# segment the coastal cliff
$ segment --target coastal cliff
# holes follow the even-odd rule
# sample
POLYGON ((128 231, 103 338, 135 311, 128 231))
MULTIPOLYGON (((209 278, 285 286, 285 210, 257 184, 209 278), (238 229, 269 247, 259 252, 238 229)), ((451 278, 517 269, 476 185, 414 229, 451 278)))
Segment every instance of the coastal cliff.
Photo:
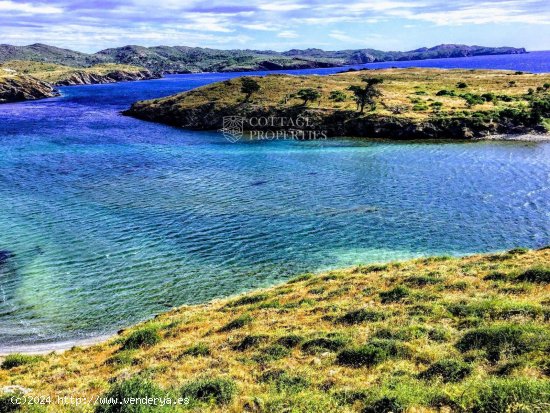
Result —
POLYGON ((233 79, 165 98, 134 103, 124 114, 146 120, 199 130, 222 130, 224 118, 234 116, 242 120, 242 131, 266 131, 274 133, 287 130, 301 130, 306 139, 312 133, 321 132, 328 137, 348 136, 399 139, 471 139, 497 134, 526 133, 533 132, 546 133, 550 114, 550 75, 538 75, 519 72, 498 71, 419 69, 413 68, 355 71, 329 76, 306 76, 272 75, 262 77, 233 79), (281 119, 308 119, 307 125, 251 125, 245 120, 258 118, 281 119), (375 78, 377 85, 365 93, 366 82, 375 78), (256 88, 247 94, 243 88, 246 82, 252 82, 256 88), (361 102, 362 96, 370 101, 361 102))
POLYGON ((550 368, 547 355, 550 348, 549 308, 550 248, 532 251, 517 247, 507 252, 459 258, 443 257, 420 258, 412 261, 365 265, 318 274, 305 274, 279 286, 205 304, 178 308, 121 332, 109 341, 86 348, 75 347, 61 354, 51 353, 45 356, 13 354, 2 359, 0 371, 0 408, 6 412, 35 412, 34 405, 15 404, 13 400, 47 400, 40 412, 157 412, 253 413, 308 412, 374 413, 387 412, 463 413, 544 412, 550 402, 550 368), (182 399, 178 405, 149 408, 122 402, 123 398, 182 399))
POLYGON ((26 75, 4 75, 0 74, 0 103, 4 103, 28 100, 34 100, 51 97, 58 96, 58 92, 48 83, 26 75))
POLYGON ((89 68, 78 68, 54 64, 29 61, 19 61, 15 60, 0 64, 0 96, 0 103, 4 102, 45 98, 59 95, 54 86, 66 86, 90 84, 99 84, 152 79, 159 78, 159 74, 140 67, 126 65, 108 64, 97 65, 89 68))

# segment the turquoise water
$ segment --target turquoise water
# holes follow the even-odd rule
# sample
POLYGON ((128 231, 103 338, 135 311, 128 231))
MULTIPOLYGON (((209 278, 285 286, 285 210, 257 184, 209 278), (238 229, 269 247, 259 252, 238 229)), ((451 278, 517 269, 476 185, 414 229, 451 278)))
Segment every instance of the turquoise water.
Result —
POLYGON ((438 254, 462 254, 500 250, 516 246, 539 247, 550 243, 550 144, 501 142, 454 143, 400 143, 347 140, 306 142, 228 142, 219 133, 198 133, 145 122, 122 116, 118 113, 135 100, 166 95, 236 74, 178 75, 155 81, 64 88, 62 98, 0 106, 0 345, 2 349, 47 342, 58 342, 102 335, 178 305, 204 301, 279 282, 304 271, 316 271, 360 263, 438 254))

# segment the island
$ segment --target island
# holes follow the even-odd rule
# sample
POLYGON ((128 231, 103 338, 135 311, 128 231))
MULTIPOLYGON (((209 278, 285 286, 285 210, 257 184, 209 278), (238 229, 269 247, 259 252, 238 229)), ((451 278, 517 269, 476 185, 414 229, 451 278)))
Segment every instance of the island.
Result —
POLYGON ((545 412, 550 402, 549 359, 550 341, 548 288, 550 281, 550 247, 537 250, 515 248, 506 252, 458 258, 445 256, 420 258, 411 261, 364 265, 317 274, 304 274, 278 286, 204 304, 178 308, 122 331, 106 342, 87 347, 75 347, 65 352, 42 355, 11 354, 2 359, 0 368, 0 409, 4 412, 37 411, 33 400, 45 400, 41 411, 114 413, 119 412, 341 412, 345 413, 416 412, 545 412), (138 405, 136 399, 162 402, 164 406, 138 405))
POLYGON ((342 136, 399 139, 468 139, 486 137, 498 134, 535 133, 547 134, 550 126, 550 75, 498 70, 453 70, 412 68, 400 69, 395 68, 378 70, 352 70, 329 76, 270 75, 258 77, 243 77, 216 83, 164 98, 134 103, 124 114, 145 120, 199 130, 224 130, 224 121, 233 117, 244 133, 248 132, 252 138, 275 138, 292 136, 300 139, 342 136), (261 123, 252 120, 267 119, 261 123))

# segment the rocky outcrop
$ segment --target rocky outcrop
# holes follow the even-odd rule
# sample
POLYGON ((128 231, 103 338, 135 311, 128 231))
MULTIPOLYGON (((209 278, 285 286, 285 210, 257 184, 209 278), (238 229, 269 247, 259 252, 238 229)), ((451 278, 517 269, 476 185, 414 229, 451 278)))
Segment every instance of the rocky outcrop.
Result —
POLYGON ((103 74, 95 73, 85 70, 72 72, 68 74, 62 79, 56 82, 57 86, 88 85, 86 84, 101 84, 114 83, 124 81, 129 81, 146 80, 160 78, 160 74, 154 73, 145 69, 138 71, 127 71, 117 70, 103 74))
POLYGON ((0 103, 14 102, 28 100, 34 100, 57 96, 60 94, 49 83, 41 81, 30 76, 22 75, 17 75, 0 78, 0 103))

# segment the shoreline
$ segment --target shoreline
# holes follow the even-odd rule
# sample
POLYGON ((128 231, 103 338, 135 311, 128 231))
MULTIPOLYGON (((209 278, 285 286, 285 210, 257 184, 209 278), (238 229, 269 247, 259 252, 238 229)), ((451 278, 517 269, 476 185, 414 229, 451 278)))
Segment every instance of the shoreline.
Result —
POLYGON ((0 357, 5 357, 12 354, 41 355, 44 355, 52 353, 63 353, 75 347, 89 347, 106 342, 110 339, 116 336, 116 332, 112 334, 104 335, 82 339, 67 340, 56 342, 49 342, 36 344, 22 345, 18 345, 6 347, 0 347, 0 357))

